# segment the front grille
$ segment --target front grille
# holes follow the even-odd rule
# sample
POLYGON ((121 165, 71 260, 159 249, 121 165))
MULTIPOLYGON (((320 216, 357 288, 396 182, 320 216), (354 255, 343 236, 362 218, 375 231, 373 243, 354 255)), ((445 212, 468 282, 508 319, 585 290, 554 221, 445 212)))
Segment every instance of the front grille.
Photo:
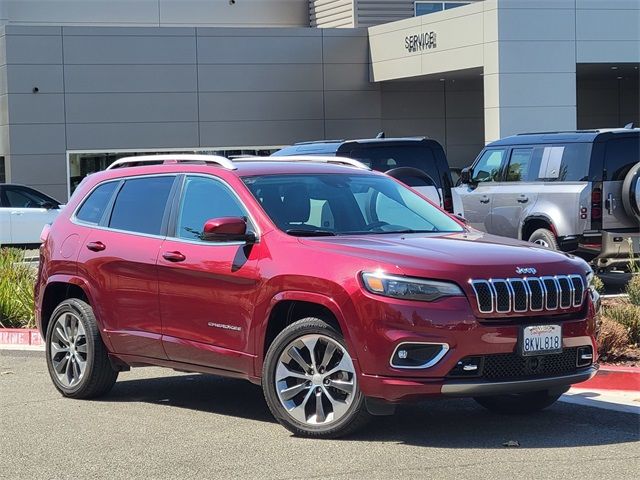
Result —
POLYGON ((515 312, 520 313, 532 311, 567 309, 581 306, 584 298, 585 288, 582 276, 578 275, 558 275, 556 276, 498 279, 475 279, 470 281, 476 297, 478 308, 481 313, 508 313, 515 312))
MULTIPOLYGON (((536 356, 525 357, 515 353, 497 354, 481 356, 465 357, 450 372, 448 377, 453 378, 471 377, 484 379, 488 381, 506 381, 530 378, 560 376, 575 373, 578 368, 578 347, 565 348, 562 353, 536 356), (472 373, 463 371, 459 366, 469 362, 480 363, 478 370, 472 373)), ((588 366, 583 361, 580 366, 588 366)))

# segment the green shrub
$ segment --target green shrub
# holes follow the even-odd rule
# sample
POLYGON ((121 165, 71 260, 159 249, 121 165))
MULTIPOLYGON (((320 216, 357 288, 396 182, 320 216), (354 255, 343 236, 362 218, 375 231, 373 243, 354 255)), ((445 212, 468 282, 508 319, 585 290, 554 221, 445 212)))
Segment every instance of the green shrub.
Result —
POLYGON ((0 323, 5 327, 31 327, 35 326, 34 309, 34 294, 33 289, 36 275, 32 266, 22 263, 25 254, 18 249, 0 248, 0 323))
POLYGON ((597 338, 598 350, 599 354, 604 360, 616 358, 622 354, 628 346, 629 342, 628 334, 625 328, 620 324, 607 317, 603 317, 600 326, 599 333, 597 338))
POLYGON ((627 330, 630 341, 636 344, 640 343, 640 306, 625 302, 620 303, 606 307, 603 311, 603 316, 611 319, 623 326, 627 330))
POLYGON ((602 280, 599 276, 595 275, 592 281, 592 285, 599 294, 603 294, 604 290, 604 284, 602 280))
POLYGON ((626 292, 629 296, 629 300, 633 305, 640 306, 640 275, 633 275, 632 279, 628 283, 626 287, 626 292))

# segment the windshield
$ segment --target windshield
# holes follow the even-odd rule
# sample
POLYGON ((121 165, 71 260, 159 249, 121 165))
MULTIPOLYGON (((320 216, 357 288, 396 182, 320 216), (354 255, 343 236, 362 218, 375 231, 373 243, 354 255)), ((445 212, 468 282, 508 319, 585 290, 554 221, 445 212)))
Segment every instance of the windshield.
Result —
POLYGON ((344 235, 370 233, 457 232, 464 231, 459 224, 412 191, 390 178, 374 175, 307 174, 303 175, 269 175, 243 178, 245 183, 278 228, 292 235, 308 236, 315 235, 344 235))

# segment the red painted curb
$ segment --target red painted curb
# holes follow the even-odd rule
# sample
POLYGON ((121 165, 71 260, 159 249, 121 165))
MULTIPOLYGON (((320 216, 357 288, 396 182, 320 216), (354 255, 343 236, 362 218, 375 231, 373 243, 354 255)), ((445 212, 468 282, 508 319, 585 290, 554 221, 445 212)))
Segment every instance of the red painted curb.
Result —
POLYGON ((576 388, 582 388, 612 390, 616 390, 635 391, 640 392, 640 368, 636 367, 626 367, 602 366, 594 378, 587 381, 575 385, 576 388))
POLYGON ((0 328, 0 345, 21 345, 40 346, 44 344, 43 340, 37 329, 10 329, 0 328))

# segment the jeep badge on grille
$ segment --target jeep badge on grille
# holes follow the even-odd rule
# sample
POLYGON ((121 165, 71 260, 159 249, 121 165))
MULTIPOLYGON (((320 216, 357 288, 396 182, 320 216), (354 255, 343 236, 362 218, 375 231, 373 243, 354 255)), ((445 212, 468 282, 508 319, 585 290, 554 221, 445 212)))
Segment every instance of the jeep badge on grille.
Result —
POLYGON ((538 272, 537 271, 535 268, 531 267, 516 267, 516 270, 515 270, 517 274, 529 274, 534 275, 538 272))

